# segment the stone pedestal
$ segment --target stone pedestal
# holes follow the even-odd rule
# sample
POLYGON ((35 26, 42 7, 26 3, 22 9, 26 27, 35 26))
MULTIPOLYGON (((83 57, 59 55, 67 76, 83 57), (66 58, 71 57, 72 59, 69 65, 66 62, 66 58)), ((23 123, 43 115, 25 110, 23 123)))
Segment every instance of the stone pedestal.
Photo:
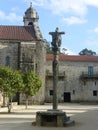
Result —
POLYGON ((71 121, 69 117, 67 117, 65 112, 58 110, 50 110, 46 111, 38 111, 36 114, 36 125, 39 126, 50 126, 61 127, 74 124, 74 121, 71 121))

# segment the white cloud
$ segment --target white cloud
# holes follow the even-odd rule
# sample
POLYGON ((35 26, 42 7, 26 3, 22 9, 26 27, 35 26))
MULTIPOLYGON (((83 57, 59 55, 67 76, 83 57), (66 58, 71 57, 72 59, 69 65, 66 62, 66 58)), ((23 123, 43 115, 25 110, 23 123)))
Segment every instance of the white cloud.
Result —
POLYGON ((94 32, 98 33, 98 28, 97 26, 94 30, 94 32))
MULTIPOLYGON (((32 0, 33 5, 42 6, 49 9, 53 11, 53 13, 60 14, 65 13, 69 13, 67 12, 73 13, 77 15, 85 15, 87 12, 87 8, 89 5, 92 6, 98 7, 98 0, 32 0)), ((26 0, 24 1, 31 2, 27 0, 26 0)))
POLYGON ((66 55, 76 55, 76 53, 72 52, 70 49, 63 47, 62 46, 61 51, 62 53, 66 55))
POLYGON ((65 13, 63 14, 70 12, 68 13, 73 13, 77 15, 85 15, 87 13, 87 9, 83 2, 79 2, 79 0, 74 0, 74 3, 73 0, 55 0, 57 1, 51 0, 51 6, 50 6, 52 10, 54 13, 59 13, 57 14, 65 13))
POLYGON ((0 11, 0 19, 4 19, 5 15, 4 12, 0 11))
POLYGON ((8 14, 9 15, 6 14, 2 11, 0 11, 0 19, 4 20, 8 20, 9 22, 22 21, 22 16, 19 16, 14 13, 13 12, 8 14))
POLYGON ((86 5, 89 5, 93 6, 98 7, 98 0, 84 0, 84 1, 86 5))
MULTIPOLYGON (((73 23, 77 24, 75 23, 81 24, 86 22, 86 20, 82 18, 85 18, 88 12, 88 7, 90 6, 94 7, 98 7, 98 0, 32 0, 32 5, 40 6, 47 9, 51 10, 51 12, 57 15, 62 15, 60 16, 65 17, 66 14, 71 16, 70 18, 66 18, 65 21, 70 23, 71 24, 75 24, 73 23)), ((30 3, 30 0, 23 0, 25 1, 30 3)))
POLYGON ((88 22, 86 20, 76 17, 72 16, 68 18, 64 18, 63 21, 67 23, 68 25, 77 24, 82 24, 88 22))
POLYGON ((14 13, 9 13, 7 17, 6 15, 6 19, 10 21, 10 22, 19 21, 21 20, 22 22, 22 17, 20 16, 18 16, 14 13))
MULTIPOLYGON (((92 34, 96 35, 93 33, 98 33, 98 27, 94 27, 96 28, 92 28, 86 31, 89 33, 87 34, 94 35, 92 34)), ((90 35, 90 37, 91 37, 91 36, 90 35)))
POLYGON ((33 5, 40 6, 46 6, 48 1, 49 0, 24 0, 24 2, 30 3, 31 1, 33 5))

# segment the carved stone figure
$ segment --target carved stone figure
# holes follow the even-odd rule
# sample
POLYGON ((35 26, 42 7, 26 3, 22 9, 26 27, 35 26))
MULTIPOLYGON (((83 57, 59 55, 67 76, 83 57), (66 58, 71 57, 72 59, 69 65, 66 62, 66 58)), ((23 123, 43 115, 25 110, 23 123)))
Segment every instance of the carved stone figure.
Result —
POLYGON ((53 51, 58 51, 58 50, 61 45, 61 39, 62 41, 61 36, 61 34, 66 34, 63 32, 59 32, 59 28, 57 27, 55 31, 56 32, 49 32, 50 35, 52 35, 52 40, 51 44, 53 48, 53 51))

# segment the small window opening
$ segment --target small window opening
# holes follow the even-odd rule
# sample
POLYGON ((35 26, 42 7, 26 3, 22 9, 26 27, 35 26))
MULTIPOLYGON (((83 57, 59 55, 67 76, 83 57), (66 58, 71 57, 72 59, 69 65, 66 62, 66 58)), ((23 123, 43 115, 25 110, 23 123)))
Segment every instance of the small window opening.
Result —
POLYGON ((95 89, 93 92, 93 96, 97 96, 97 91, 95 89))
POLYGON ((53 90, 50 90, 50 96, 54 95, 53 94, 53 90))

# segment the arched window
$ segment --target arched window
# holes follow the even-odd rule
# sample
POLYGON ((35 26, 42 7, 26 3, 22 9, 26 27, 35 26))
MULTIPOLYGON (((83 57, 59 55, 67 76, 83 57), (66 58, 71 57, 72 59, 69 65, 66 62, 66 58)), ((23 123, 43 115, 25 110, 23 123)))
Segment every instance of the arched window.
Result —
POLYGON ((5 60, 5 66, 10 66, 10 57, 8 55, 5 60))
POLYGON ((31 22, 29 22, 28 25, 31 26, 34 24, 31 22))

